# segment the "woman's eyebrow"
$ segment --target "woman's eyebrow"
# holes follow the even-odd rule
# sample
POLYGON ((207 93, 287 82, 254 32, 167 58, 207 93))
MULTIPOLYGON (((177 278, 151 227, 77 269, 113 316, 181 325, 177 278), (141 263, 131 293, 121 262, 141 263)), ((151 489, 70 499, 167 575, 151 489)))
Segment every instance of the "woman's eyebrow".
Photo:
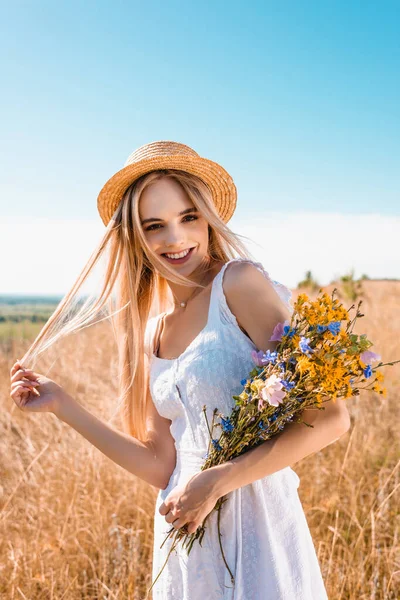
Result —
MULTIPOLYGON (((180 216, 191 213, 197 213, 198 211, 198 209, 194 207, 190 207, 178 213, 178 216, 180 216)), ((151 221, 163 221, 163 219, 157 218, 148 218, 141 221, 141 223, 142 225, 151 221)))

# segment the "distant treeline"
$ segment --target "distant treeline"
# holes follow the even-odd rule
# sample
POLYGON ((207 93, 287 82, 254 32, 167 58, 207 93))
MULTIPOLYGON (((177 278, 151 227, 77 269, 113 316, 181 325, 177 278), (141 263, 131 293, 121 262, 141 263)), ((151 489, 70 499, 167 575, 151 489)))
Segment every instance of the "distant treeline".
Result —
POLYGON ((34 323, 44 323, 50 318, 51 312, 47 315, 41 314, 42 315, 32 314, 29 315, 25 314, 0 315, 0 323, 8 322, 12 322, 17 323, 27 321, 34 323))

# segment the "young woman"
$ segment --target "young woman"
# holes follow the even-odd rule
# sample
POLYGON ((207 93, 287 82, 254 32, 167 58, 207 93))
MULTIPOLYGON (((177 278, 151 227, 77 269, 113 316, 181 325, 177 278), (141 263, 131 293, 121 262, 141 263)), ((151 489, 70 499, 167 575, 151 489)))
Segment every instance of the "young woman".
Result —
POLYGON ((230 176, 219 164, 201 157, 189 147, 175 142, 155 142, 135 150, 126 163, 104 186, 98 198, 98 209, 107 229, 104 238, 74 285, 24 357, 11 368, 11 397, 23 411, 50 411, 80 433, 106 455, 132 473, 159 488, 154 519, 153 580, 159 573, 170 549, 171 539, 160 548, 170 528, 184 526, 192 534, 211 511, 201 548, 196 541, 189 555, 180 547, 172 553, 153 589, 153 600, 323 600, 327 597, 318 561, 298 492, 299 478, 289 465, 333 442, 350 427, 345 402, 327 402, 325 411, 307 409, 307 420, 314 428, 291 422, 280 435, 237 458, 212 469, 200 471, 210 438, 202 410, 205 404, 210 422, 215 407, 227 416, 235 403, 231 397, 241 391, 240 381, 254 367, 250 351, 274 349, 277 344, 269 341, 275 325, 291 316, 291 291, 271 278, 260 263, 252 259, 239 238, 226 225, 236 206, 236 189, 230 176), (62 335, 75 331, 89 322, 109 300, 119 353, 120 411, 124 433, 95 417, 53 381, 36 371, 21 368, 62 335), (66 325, 62 319, 94 264, 107 249, 109 253, 104 286, 98 299, 81 307, 66 325), (220 522, 225 558, 235 579, 233 585, 220 551, 215 506, 221 496, 226 496, 220 522))

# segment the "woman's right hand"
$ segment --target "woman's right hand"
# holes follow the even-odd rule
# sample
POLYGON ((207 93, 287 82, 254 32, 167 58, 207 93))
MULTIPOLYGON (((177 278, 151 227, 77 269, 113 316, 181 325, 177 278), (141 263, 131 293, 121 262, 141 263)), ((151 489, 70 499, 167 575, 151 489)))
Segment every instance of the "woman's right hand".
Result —
POLYGON ((10 392, 11 397, 19 408, 24 411, 41 412, 52 412, 56 415, 62 403, 66 401, 68 395, 61 386, 45 376, 31 370, 23 369, 18 360, 12 367, 10 371, 10 379, 11 383, 10 392))

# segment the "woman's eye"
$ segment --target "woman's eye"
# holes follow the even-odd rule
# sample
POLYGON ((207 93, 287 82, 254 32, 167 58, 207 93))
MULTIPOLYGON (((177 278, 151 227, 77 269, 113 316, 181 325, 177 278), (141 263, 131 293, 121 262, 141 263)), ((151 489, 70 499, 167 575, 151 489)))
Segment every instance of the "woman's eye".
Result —
MULTIPOLYGON (((183 222, 187 221, 188 219, 193 220, 197 220, 198 218, 197 216, 193 215, 186 215, 188 216, 184 217, 183 222)), ((154 229, 155 228, 161 227, 161 225, 159 224, 153 224, 146 229, 146 231, 150 231, 154 229)))

